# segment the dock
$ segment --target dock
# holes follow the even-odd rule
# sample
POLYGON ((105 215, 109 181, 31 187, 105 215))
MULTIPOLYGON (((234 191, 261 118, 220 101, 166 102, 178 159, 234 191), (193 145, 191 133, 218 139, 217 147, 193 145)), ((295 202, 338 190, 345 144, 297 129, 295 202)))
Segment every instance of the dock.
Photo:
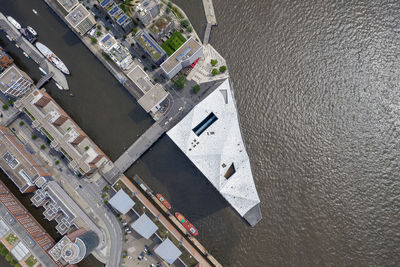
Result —
POLYGON ((203 0, 203 5, 205 13, 207 24, 205 32, 203 41, 203 45, 207 45, 208 43, 211 32, 211 30, 212 26, 216 26, 217 24, 212 0, 203 0))
POLYGON ((38 51, 36 47, 23 37, 21 33, 7 20, 6 16, 0 12, 0 28, 6 32, 6 33, 19 47, 21 49, 43 69, 48 75, 45 75, 46 79, 41 80, 42 86, 46 82, 51 78, 53 78, 55 82, 57 82, 63 89, 68 90, 69 88, 65 75, 58 69, 53 65, 38 51), (50 73, 53 73, 51 77, 50 78, 50 73))

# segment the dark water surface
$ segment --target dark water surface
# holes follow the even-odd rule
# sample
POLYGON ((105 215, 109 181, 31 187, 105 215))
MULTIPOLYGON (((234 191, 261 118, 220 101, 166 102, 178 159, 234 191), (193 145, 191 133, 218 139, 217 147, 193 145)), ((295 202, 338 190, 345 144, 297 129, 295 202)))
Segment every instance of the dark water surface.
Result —
MULTIPOLYGON (((326 1, 214 0, 218 26, 213 29, 210 42, 227 60, 234 86, 242 128, 262 204, 263 220, 254 228, 248 227, 227 204, 168 137, 164 137, 128 171, 128 175, 138 174, 156 191, 161 193, 193 222, 200 231, 199 239, 220 262, 227 266, 400 266, 400 182, 398 177, 400 153, 400 90, 400 59, 400 3, 395 1, 326 1)), ((60 103, 105 152, 116 158, 152 121, 68 29, 41 0, 0 0, 0 10, 13 16, 23 24, 28 23, 39 31, 41 40, 56 52, 71 70, 70 86, 76 97, 71 97, 50 85, 50 91, 60 103), (41 16, 36 16, 30 11, 34 7, 41 16)), ((205 28, 204 11, 200 0, 176 0, 188 15, 201 37, 205 28)))

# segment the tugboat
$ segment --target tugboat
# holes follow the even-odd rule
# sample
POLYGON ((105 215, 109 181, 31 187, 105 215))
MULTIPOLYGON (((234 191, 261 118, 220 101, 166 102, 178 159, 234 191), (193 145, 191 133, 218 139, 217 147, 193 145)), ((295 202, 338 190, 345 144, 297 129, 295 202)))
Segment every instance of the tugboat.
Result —
POLYGON ((156 194, 157 199, 168 209, 171 209, 171 206, 169 202, 165 200, 165 198, 160 194, 156 194))
POLYGON ((197 230, 182 214, 176 211, 175 216, 179 221, 193 236, 197 236, 198 235, 198 231, 197 230))

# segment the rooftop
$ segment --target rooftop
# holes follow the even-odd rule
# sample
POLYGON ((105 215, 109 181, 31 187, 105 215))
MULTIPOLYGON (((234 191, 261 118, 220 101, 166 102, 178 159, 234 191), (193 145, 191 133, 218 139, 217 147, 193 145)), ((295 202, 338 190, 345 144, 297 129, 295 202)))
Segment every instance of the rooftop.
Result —
POLYGON ((122 214, 126 214, 135 204, 135 203, 123 189, 120 189, 109 201, 110 205, 117 210, 122 214))
POLYGON ((144 70, 138 65, 130 71, 127 75, 136 85, 141 90, 145 93, 149 91, 154 85, 151 83, 150 78, 144 70))
POLYGON ((138 100, 138 103, 144 108, 146 112, 150 112, 153 108, 161 102, 168 96, 168 92, 159 84, 156 84, 158 85, 153 86, 149 91, 145 93, 145 95, 138 100))
POLYGON ((156 41, 145 32, 141 30, 135 37, 135 39, 141 46, 152 58, 155 62, 159 60, 162 56, 166 55, 166 52, 158 45, 156 41))
POLYGON ((108 34, 104 36, 100 42, 100 45, 104 50, 109 51, 116 43, 117 45, 117 40, 110 34, 108 34))
POLYGON ((138 218, 138 219, 131 224, 131 227, 138 233, 145 238, 148 239, 156 232, 158 228, 156 224, 144 213, 138 218))
POLYGON ((90 15, 89 11, 81 4, 80 4, 74 8, 66 17, 66 20, 74 27, 75 27, 80 23, 87 17, 90 15))
POLYGON ((1 74, 0 75, 0 90, 4 92, 5 91, 21 78, 23 78, 33 83, 33 82, 29 76, 24 72, 17 67, 15 65, 12 65, 1 74))
POLYGON ((57 0, 58 3, 68 12, 69 12, 79 3, 78 0, 57 0))
POLYGON ((172 71, 177 65, 181 64, 182 61, 196 53, 200 48, 201 50, 201 45, 197 42, 191 37, 177 50, 161 64, 161 66, 167 74, 168 73, 172 71))
POLYGON ((154 252, 167 262, 170 264, 171 264, 176 261, 176 260, 182 253, 172 242, 169 238, 166 238, 159 246, 155 248, 154 252))
MULTIPOLYGON (((248 212, 260 202, 253 178, 249 158, 241 135, 237 112, 230 84, 228 78, 225 81, 201 102, 194 107, 182 120, 167 133, 168 135, 206 177, 239 214, 243 217, 248 212)), ((259 213, 257 222, 261 217, 261 213, 259 213)))

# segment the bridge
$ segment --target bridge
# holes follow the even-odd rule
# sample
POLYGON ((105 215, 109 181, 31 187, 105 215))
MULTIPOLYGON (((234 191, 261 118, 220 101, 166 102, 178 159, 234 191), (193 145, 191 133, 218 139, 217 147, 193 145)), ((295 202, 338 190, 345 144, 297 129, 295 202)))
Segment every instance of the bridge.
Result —
POLYGON ((208 44, 209 38, 211 31, 212 25, 211 23, 207 23, 207 26, 205 32, 203 41, 203 45, 207 45, 208 44))
POLYGON ((49 73, 41 77, 41 78, 36 85, 37 88, 41 88, 44 84, 54 76, 54 73, 53 72, 49 72, 49 73))
POLYGON ((208 44, 212 26, 217 25, 216 17, 215 16, 214 9, 213 5, 212 0, 203 0, 203 5, 206 17, 207 24, 205 32, 203 41, 203 45, 205 46, 208 44))

